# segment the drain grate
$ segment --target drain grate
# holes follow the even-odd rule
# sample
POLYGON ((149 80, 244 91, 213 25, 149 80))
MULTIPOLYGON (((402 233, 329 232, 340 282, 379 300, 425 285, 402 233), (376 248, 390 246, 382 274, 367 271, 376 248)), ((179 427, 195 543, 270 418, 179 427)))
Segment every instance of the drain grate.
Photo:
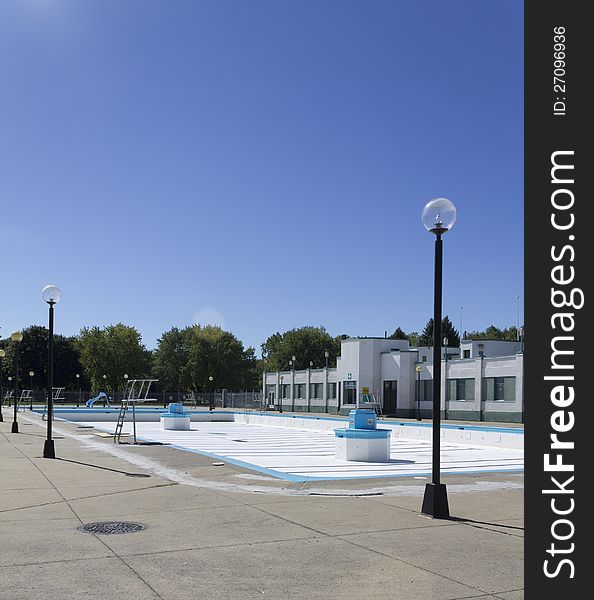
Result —
POLYGON ((132 533, 144 530, 146 526, 140 523, 128 522, 111 522, 99 522, 83 524, 82 526, 78 527, 78 530, 89 533, 100 534, 121 534, 132 533))

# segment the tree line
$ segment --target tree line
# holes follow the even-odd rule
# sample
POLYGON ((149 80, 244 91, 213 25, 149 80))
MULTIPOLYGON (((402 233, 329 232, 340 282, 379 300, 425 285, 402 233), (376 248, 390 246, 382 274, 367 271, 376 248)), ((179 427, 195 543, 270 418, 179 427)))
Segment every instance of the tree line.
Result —
MULTIPOLYGON (((501 328, 491 325, 484 330, 465 331, 462 339, 469 340, 485 340, 508 341, 518 341, 523 334, 522 327, 519 332, 517 326, 512 326, 501 328)), ((399 327, 388 337, 392 339, 397 339, 408 340, 412 346, 433 346, 433 333, 434 323, 433 318, 430 318, 421 334, 415 331, 407 333, 399 327)), ((447 339, 448 346, 457 347, 460 345, 460 334, 453 325, 448 316, 445 316, 442 321, 442 343, 444 338, 447 339)))
MULTIPOLYGON (((204 392, 219 389, 239 390, 260 388, 261 366, 252 347, 246 348, 233 334, 215 326, 192 325, 182 329, 175 327, 161 335, 155 350, 148 350, 142 342, 141 335, 134 327, 120 323, 104 327, 83 327, 77 336, 54 335, 54 383, 70 389, 97 391, 123 391, 125 384, 125 373, 130 379, 153 378, 158 379, 157 390, 204 392)), ((49 332, 45 327, 33 325, 22 330, 23 340, 19 344, 19 376, 21 389, 33 384, 34 389, 42 389, 47 382, 47 360, 49 332), (35 373, 30 379, 29 372, 35 373)), ((4 360, 4 387, 8 376, 14 376, 16 362, 15 343, 0 339, 0 346, 7 352, 4 360)))
MULTIPOLYGON (((206 392, 224 389, 232 391, 260 388, 262 371, 335 367, 342 340, 348 338, 347 333, 332 337, 323 326, 306 326, 272 334, 261 345, 261 358, 257 358, 254 347, 247 347, 233 334, 217 326, 190 325, 184 328, 173 327, 159 338, 156 349, 148 350, 143 344, 139 331, 131 326, 120 323, 103 327, 83 327, 77 336, 54 335, 54 383, 69 389, 122 391, 125 383, 124 374, 132 378, 158 378, 157 390, 206 392)), ((19 346, 20 387, 43 388, 47 379, 47 352, 49 333, 44 326, 33 325, 23 330, 23 339, 19 346)), ((388 338, 405 339, 413 346, 431 346, 433 342, 433 319, 429 319, 422 332, 406 332, 398 326, 388 338)), ((518 332, 514 326, 501 329, 492 324, 484 330, 465 333, 465 339, 515 340, 518 332)), ((0 340, 0 348, 5 349, 3 386, 7 385, 6 377, 15 375, 15 344, 7 340, 0 340)), ((460 345, 460 336, 447 315, 442 322, 442 334, 452 348, 460 345)))

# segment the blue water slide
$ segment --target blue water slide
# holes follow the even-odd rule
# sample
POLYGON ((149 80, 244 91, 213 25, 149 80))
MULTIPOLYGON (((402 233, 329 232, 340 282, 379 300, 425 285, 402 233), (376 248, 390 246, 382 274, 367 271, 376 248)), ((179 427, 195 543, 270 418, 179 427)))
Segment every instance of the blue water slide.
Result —
POLYGON ((109 398, 105 392, 98 392, 100 393, 96 396, 86 401, 86 406, 90 408, 92 408, 95 402, 100 401, 104 401, 106 402, 106 406, 110 406, 109 398))

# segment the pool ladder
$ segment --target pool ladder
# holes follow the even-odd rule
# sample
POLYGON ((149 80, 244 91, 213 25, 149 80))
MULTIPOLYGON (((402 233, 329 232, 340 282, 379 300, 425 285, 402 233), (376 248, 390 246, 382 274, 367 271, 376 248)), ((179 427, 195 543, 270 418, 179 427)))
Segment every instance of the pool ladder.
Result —
MULTIPOLYGON (((53 404, 56 404, 59 400, 64 401, 65 397, 62 396, 65 387, 52 387, 52 398, 53 404)), ((42 416, 42 421, 46 421, 48 417, 48 397, 46 392, 46 397, 44 409, 42 416)), ((53 421, 53 414, 52 419, 53 421)))
POLYGON ((127 412, 129 405, 128 399, 126 397, 122 402, 116 425, 114 433, 114 437, 113 441, 120 443, 120 439, 124 422, 126 417, 127 412))

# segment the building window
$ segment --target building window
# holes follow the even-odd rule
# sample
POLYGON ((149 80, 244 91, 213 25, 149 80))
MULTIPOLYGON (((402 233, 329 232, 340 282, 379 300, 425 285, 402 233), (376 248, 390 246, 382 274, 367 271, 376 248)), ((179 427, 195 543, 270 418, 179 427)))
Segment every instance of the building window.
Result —
POLYGON ((310 383, 310 399, 321 399, 322 397, 323 388, 323 384, 321 383, 310 383))
POLYGON ((422 357, 422 362, 425 363, 427 362, 427 357, 428 356, 424 355, 422 357))
POLYGON ((288 384, 281 384, 280 387, 280 395, 281 399, 287 399, 291 396, 289 396, 289 391, 290 385, 288 384))
POLYGON ((416 390, 416 401, 433 401, 433 380, 431 379, 429 380, 425 380, 417 381, 416 390))
POLYGON ((459 378, 461 379, 452 379, 448 380, 447 395, 447 400, 452 401, 474 401, 475 397, 474 391, 475 389, 474 385, 475 385, 474 379, 470 378, 466 379, 459 378))
POLYGON ((337 388, 337 384, 335 383, 328 383, 327 392, 328 399, 336 399, 337 388))
POLYGON ((469 359, 470 357, 470 349, 466 349, 464 350, 463 351, 463 358, 465 359, 469 359))
POLYGON ((298 383, 300 384, 295 384, 295 399, 304 399, 305 397, 305 384, 303 383, 298 383))
POLYGON ((505 401, 505 385, 504 378, 500 377, 494 379, 494 401, 505 401))
POLYGON ((483 379, 483 400, 489 402, 514 402, 516 399, 515 391, 516 379, 515 377, 493 377, 483 379))
POLYGON ((460 379, 456 380, 456 399, 463 401, 474 401, 475 397, 475 381, 473 377, 468 379, 460 379))

